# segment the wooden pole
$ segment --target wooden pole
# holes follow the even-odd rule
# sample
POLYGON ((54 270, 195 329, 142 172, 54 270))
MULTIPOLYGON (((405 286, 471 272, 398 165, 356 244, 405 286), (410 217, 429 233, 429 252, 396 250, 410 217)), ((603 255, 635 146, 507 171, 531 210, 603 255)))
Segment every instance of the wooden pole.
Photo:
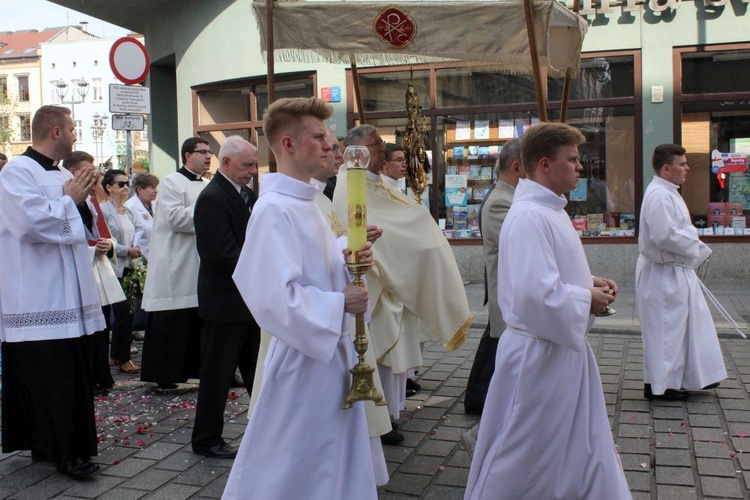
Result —
POLYGON ((529 42, 529 47, 532 63, 533 75, 539 118, 541 122, 547 122, 546 97, 542 84, 538 51, 537 47, 533 17, 533 12, 531 0, 524 0, 524 5, 526 25, 529 42))
MULTIPOLYGON (((567 113, 569 100, 569 96, 572 76, 569 68, 567 68, 564 80, 561 110, 560 122, 565 124, 567 117, 567 113)), ((574 0, 573 11, 574 14, 578 15, 579 10, 580 0, 574 0)))
MULTIPOLYGON (((274 0, 266 0, 267 8, 267 30, 266 35, 267 57, 267 81, 268 105, 275 101, 275 79, 274 56, 274 31, 273 10, 274 0)), ((276 167, 275 158, 273 152, 269 147, 268 151, 269 167, 269 172, 276 172, 276 167)))
POLYGON ((365 118, 364 110, 362 100, 357 67, 356 60, 356 56, 351 53, 350 58, 353 84, 356 102, 358 111, 359 119, 359 124, 362 125, 366 123, 365 118))

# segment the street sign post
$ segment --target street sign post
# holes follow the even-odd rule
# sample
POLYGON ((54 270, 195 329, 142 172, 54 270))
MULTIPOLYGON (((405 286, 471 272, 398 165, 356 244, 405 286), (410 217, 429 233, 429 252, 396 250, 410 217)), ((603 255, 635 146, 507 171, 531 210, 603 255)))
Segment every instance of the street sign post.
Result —
POLYGON ((144 130, 145 121, 143 115, 112 115, 112 130, 120 130, 131 131, 133 130, 140 131, 144 130))
POLYGON ((144 115, 150 114, 150 93, 148 88, 137 85, 143 82, 149 70, 150 60, 147 50, 140 41, 132 37, 124 37, 115 41, 110 51, 109 58, 110 65, 115 77, 126 85, 111 84, 109 88, 110 92, 110 112, 124 114, 113 116, 112 123, 113 130, 126 130, 127 177, 132 178, 131 130, 144 130, 144 115))

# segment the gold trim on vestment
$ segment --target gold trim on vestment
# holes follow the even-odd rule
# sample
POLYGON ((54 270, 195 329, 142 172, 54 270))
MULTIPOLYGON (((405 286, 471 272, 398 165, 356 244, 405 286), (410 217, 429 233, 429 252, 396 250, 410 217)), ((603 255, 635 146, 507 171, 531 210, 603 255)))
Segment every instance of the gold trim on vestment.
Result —
POLYGON ((465 342, 466 338, 466 332, 470 327, 473 320, 473 316, 469 316, 462 326, 458 330, 449 341, 444 346, 448 351, 452 351, 458 348, 465 342))

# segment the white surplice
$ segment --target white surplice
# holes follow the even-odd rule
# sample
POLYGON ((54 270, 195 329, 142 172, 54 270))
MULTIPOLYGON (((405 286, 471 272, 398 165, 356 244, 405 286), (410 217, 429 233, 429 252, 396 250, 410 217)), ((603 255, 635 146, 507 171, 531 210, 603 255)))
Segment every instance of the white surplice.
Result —
POLYGON ((149 246, 149 262, 142 303, 142 308, 146 311, 163 311, 198 307, 197 287, 199 264, 199 258, 196 247, 193 219, 194 206, 198 196, 208 183, 203 179, 194 182, 180 173, 176 172, 166 176, 161 182, 159 188, 159 198, 155 208, 153 231, 149 246))
POLYGON ((614 446, 596 360, 585 337, 595 318, 590 313, 592 278, 582 245, 565 211, 566 199, 530 180, 520 180, 500 237, 498 282, 505 284, 498 291, 498 299, 507 328, 499 340, 495 372, 489 387, 465 496, 467 500, 573 499, 614 500, 632 498, 614 446))
POLYGON ((260 391, 222 498, 295 499, 324 500, 377 499, 377 494, 364 408, 361 402, 346 410, 341 408, 352 381, 348 369, 356 363, 356 357, 348 329, 350 316, 344 312, 344 289, 350 281, 339 246, 325 219, 315 205, 316 188, 280 173, 263 175, 260 196, 249 222, 245 243, 233 276, 238 288, 259 326, 272 336, 265 361, 260 391))
MULTIPOLYGON (((134 245, 139 247, 143 256, 148 260, 149 256, 149 248, 154 220, 151 214, 137 195, 134 195, 123 204, 132 218, 135 229, 134 245)), ((152 207, 156 204, 153 201, 152 207)))
POLYGON ((727 374, 712 316, 695 270, 712 253, 707 245, 700 241, 697 230, 692 224, 689 212, 675 185, 657 176, 653 178, 645 192, 640 215, 639 256, 636 268, 636 302, 639 313, 644 349, 644 382, 650 384, 653 394, 662 394, 668 389, 698 390, 726 378, 727 374))
POLYGON ((28 156, 19 156, 7 164, 0 173, 0 312, 0 341, 17 342, 73 338, 103 330, 105 324, 88 248, 86 230, 74 201, 63 193, 63 184, 74 176, 64 169, 48 171, 28 156))

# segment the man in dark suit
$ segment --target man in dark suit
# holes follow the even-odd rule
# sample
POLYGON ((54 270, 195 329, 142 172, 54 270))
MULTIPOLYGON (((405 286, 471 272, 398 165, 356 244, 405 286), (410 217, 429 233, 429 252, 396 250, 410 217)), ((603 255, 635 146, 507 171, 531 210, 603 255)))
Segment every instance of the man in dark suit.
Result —
POLYGON ((204 322, 201 338, 201 363, 200 384, 191 446, 195 453, 218 458, 235 458, 238 448, 226 443, 222 437, 224 421, 223 416, 228 392, 237 366, 247 387, 252 386, 260 339, 260 330, 239 293, 232 278, 245 238, 246 228, 257 195, 246 186, 257 172, 258 160, 256 148, 239 136, 229 136, 219 150, 220 166, 216 174, 197 199, 194 214, 196 241, 200 262, 198 285, 199 312, 204 322))
POLYGON ((481 414, 491 378, 494 372, 496 352, 499 338, 505 328, 498 301, 497 265, 500 231, 511 205, 516 187, 520 178, 526 178, 521 164, 520 153, 520 139, 512 139, 504 144, 498 159, 496 169, 497 182, 487 193, 481 205, 479 218, 485 258, 486 272, 485 302, 488 303, 489 321, 480 341, 467 384, 467 388, 464 402, 465 412, 471 414, 481 414))

